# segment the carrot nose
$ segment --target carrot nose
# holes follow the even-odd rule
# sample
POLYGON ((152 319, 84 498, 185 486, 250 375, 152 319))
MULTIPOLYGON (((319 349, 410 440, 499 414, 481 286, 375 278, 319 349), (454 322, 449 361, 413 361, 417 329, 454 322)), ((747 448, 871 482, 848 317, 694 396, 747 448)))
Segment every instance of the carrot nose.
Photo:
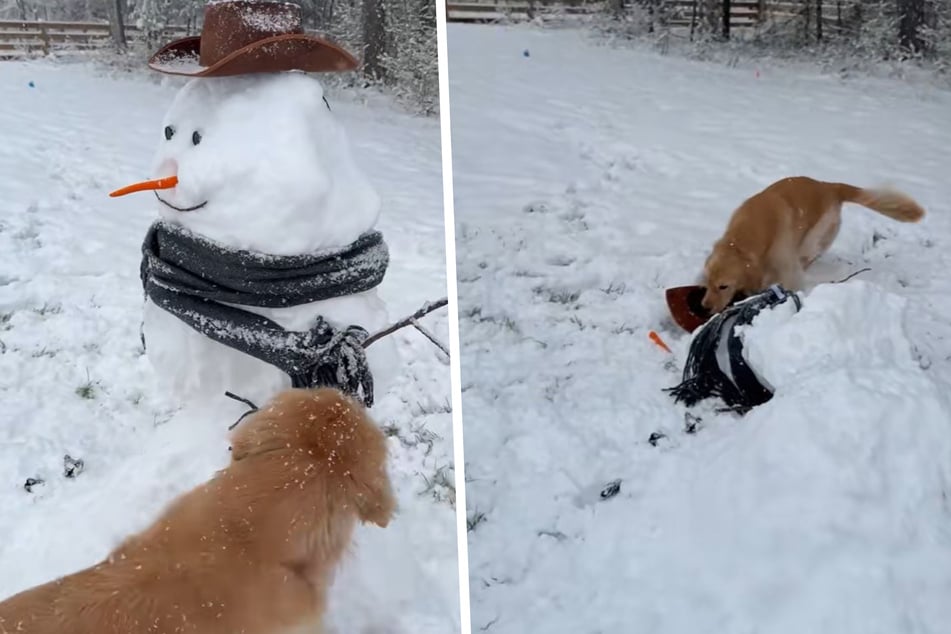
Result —
POLYGON ((109 197, 117 197, 141 191, 167 189, 175 187, 179 183, 176 175, 167 177, 141 182, 124 187, 110 193, 109 197))

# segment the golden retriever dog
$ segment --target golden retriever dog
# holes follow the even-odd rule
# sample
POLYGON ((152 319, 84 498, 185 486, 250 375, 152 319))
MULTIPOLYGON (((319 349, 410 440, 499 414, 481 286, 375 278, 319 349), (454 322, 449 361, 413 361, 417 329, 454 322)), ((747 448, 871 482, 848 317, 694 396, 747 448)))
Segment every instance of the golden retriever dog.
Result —
POLYGON ((864 189, 841 183, 824 182, 805 177, 790 177, 776 182, 743 202, 734 212, 723 235, 715 244, 705 263, 703 275, 705 292, 702 302, 704 308, 714 313, 720 312, 739 295, 753 295, 776 283, 793 292, 803 289, 803 272, 831 246, 840 229, 842 204, 848 202, 858 204, 900 222, 918 222, 925 214, 923 208, 906 194, 892 190, 864 189))
POLYGON ((129 538, 99 564, 16 595, 0 604, 0 633, 47 634, 292 634, 321 632, 327 592, 335 568, 347 550, 357 521, 386 526, 395 510, 395 500, 387 474, 385 437, 361 406, 336 390, 323 388, 314 390, 294 389, 284 391, 239 424, 233 433, 231 463, 208 481, 175 500, 152 526, 129 538))

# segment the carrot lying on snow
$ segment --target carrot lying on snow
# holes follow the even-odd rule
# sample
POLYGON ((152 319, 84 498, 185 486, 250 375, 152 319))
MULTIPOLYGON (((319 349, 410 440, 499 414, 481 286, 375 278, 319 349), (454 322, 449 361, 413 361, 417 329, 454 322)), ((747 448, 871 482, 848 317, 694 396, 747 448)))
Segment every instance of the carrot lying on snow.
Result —
POLYGON ((667 352, 672 354, 672 351, 666 344, 660 336, 655 331, 651 330, 648 334, 649 338, 653 343, 667 352))

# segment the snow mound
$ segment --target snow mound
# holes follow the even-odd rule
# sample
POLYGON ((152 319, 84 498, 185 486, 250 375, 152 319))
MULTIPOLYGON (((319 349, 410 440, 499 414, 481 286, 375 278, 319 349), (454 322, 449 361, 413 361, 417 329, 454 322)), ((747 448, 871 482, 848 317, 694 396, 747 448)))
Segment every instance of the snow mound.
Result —
POLYGON ((801 312, 765 311, 743 330, 747 359, 776 389, 774 398, 744 417, 732 451, 707 466, 690 495, 692 523, 696 526, 690 548, 706 560, 707 576, 740 581, 723 603, 746 597, 752 605, 742 611, 771 632, 834 631, 906 631, 905 619, 938 613, 949 587, 926 583, 930 575, 921 571, 946 569, 951 562, 951 509, 947 497, 951 474, 951 405, 946 395, 914 361, 903 326, 907 301, 865 282, 819 286, 804 298, 801 312))
POLYGON ((803 381, 817 377, 824 381, 830 373, 893 372, 897 377, 907 375, 912 382, 927 380, 911 355, 911 345, 904 331, 903 317, 908 301, 879 287, 862 281, 854 281, 847 284, 822 284, 812 290, 804 300, 802 309, 797 313, 792 310, 792 303, 759 313, 750 326, 737 329, 743 338, 745 356, 755 369, 777 389, 794 389, 803 381))

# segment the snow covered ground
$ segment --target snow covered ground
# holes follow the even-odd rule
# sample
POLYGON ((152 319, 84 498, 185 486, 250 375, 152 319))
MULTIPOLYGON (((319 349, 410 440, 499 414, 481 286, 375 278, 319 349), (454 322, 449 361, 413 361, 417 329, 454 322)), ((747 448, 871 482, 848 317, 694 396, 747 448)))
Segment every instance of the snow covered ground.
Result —
POLYGON ((598 45, 574 30, 450 25, 448 29, 471 586, 473 630, 504 634, 653 633, 946 633, 951 617, 951 401, 951 180, 951 93, 873 79, 840 80, 801 69, 738 69, 598 45), (742 418, 698 409, 702 421, 694 434, 685 432, 685 411, 660 390, 678 383, 689 340, 667 317, 663 289, 694 282, 708 249, 739 202, 778 178, 798 174, 868 186, 889 183, 909 191, 931 214, 920 225, 901 225, 856 206, 846 206, 841 237, 808 275, 813 283, 839 279, 866 266, 872 269, 842 284, 814 286, 797 316, 780 309, 758 319, 746 333, 750 360, 777 388, 776 398, 742 418), (673 358, 648 341, 648 330, 656 329, 673 349, 673 358), (601 488, 620 478, 620 494, 602 501, 601 488))
MULTIPOLYGON (((146 526, 172 497, 206 479, 228 460, 226 428, 244 408, 224 399, 220 411, 175 411, 157 394, 151 369, 140 348, 142 293, 139 277, 140 245, 154 212, 148 194, 110 200, 108 191, 145 178, 160 135, 161 118, 182 80, 159 81, 142 73, 108 75, 88 65, 4 61, 0 65, 0 315, 0 535, 0 598, 98 561, 127 534, 146 526), (74 479, 64 477, 64 454, 84 460, 84 470, 74 479), (23 487, 28 477, 46 481, 28 493, 23 487)), ((392 435, 392 473, 399 491, 400 517, 386 529, 360 528, 353 558, 344 564, 332 598, 331 621, 342 632, 445 633, 459 630, 455 517, 451 504, 453 473, 448 359, 411 328, 395 335, 405 361, 397 386, 372 409, 376 418, 392 435)), ((331 103, 350 134, 358 161, 366 167, 384 202, 381 226, 391 248, 391 268, 380 290, 395 319, 446 293, 439 122, 406 116, 378 95, 330 94, 331 103)), ((445 310, 425 319, 438 336, 449 341, 445 310)))

